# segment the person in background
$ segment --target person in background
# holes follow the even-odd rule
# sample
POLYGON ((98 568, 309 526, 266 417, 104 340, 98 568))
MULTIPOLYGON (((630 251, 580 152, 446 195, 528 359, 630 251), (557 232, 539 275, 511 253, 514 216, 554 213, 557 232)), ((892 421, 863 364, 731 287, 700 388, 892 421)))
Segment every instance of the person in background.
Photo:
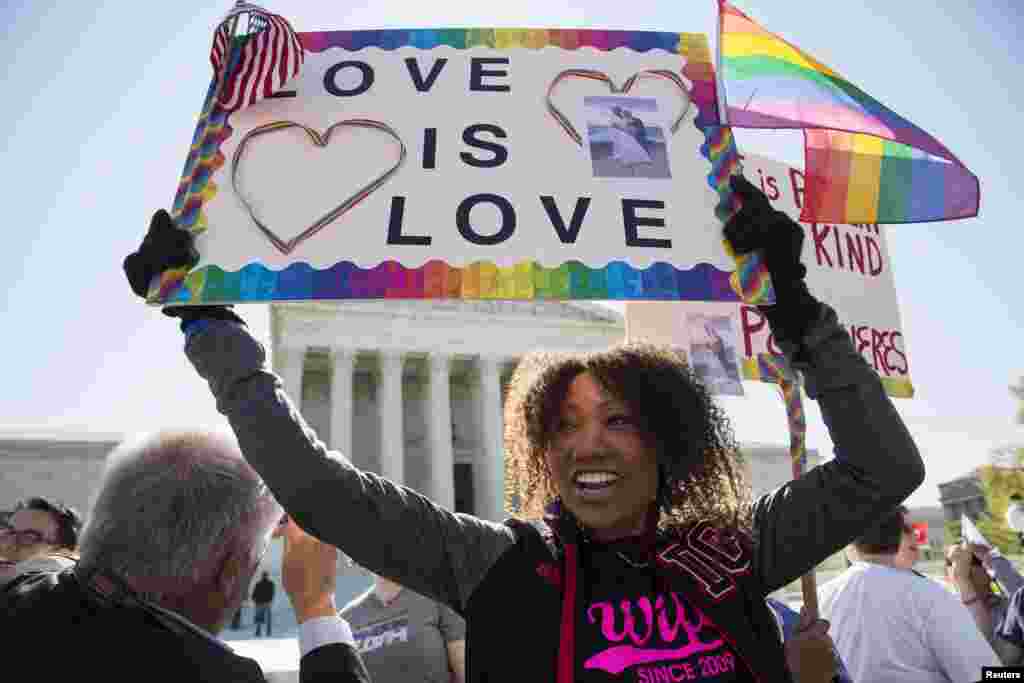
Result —
MULTIPOLYGON (((921 551, 917 535, 913 527, 913 521, 909 516, 909 512, 906 508, 901 506, 903 526, 898 549, 893 559, 894 566, 901 569, 912 571, 920 576, 925 576, 914 569, 920 559, 921 551)), ((854 550, 857 551, 857 545, 853 544, 854 550)))
MULTIPOLYGON (((0 588, 14 575, 15 561, 7 558, 5 551, 7 544, 0 540, 0 588)), ((10 512, 5 510, 0 510, 0 529, 4 529, 9 528, 9 520, 10 512)))
POLYGON ((992 580, 981 561, 973 552, 969 544, 961 543, 948 548, 946 554, 946 567, 947 579, 956 589, 960 596, 962 603, 967 607, 979 630, 989 643, 994 646, 994 625, 1003 618, 1008 601, 992 591, 992 580))
POLYGON ((304 534, 295 524, 283 527, 281 508, 229 437, 202 432, 166 432, 121 445, 108 457, 89 520, 82 533, 80 561, 71 569, 24 572, 0 591, 0 629, 5 653, 40 666, 44 680, 125 681, 139 679, 220 683, 266 683, 258 663, 238 655, 216 638, 248 591, 249 584, 274 535, 284 535, 283 576, 299 622, 300 675, 303 683, 323 682, 368 683, 369 677, 358 655, 347 624, 337 616, 332 596, 320 590, 333 585, 337 551, 304 534))
POLYGON ((1020 594, 1024 584, 1024 578, 998 550, 978 544, 964 542, 948 548, 946 554, 947 579, 957 590, 980 631, 1005 665, 1014 666, 1024 663, 1024 646, 1020 623, 1020 594), (1000 587, 1001 595, 993 592, 993 580, 1000 587))
POLYGON ((994 647, 1003 663, 1008 666, 1024 666, 1024 588, 1019 588, 1011 596, 1008 601, 1002 618, 993 627, 994 647))
POLYGON ((352 627, 360 655, 376 683, 406 682, 421 681, 425 683, 465 683, 465 621, 451 609, 383 577, 370 574, 374 579, 374 586, 343 608, 340 614, 352 627))
POLYGON ((916 575, 909 560, 914 553, 900 551, 915 543, 914 533, 905 507, 899 506, 854 542, 852 554, 855 560, 851 567, 819 589, 820 615, 831 623, 833 640, 854 681, 867 683, 884 682, 951 683, 977 680, 983 666, 996 666, 1000 663, 995 652, 974 626, 965 606, 941 584, 916 575))
POLYGON ((261 629, 265 624, 267 638, 272 636, 272 604, 275 592, 275 584, 269 577, 269 573, 264 571, 260 579, 255 586, 252 593, 252 601, 254 605, 254 614, 253 618, 256 625, 255 637, 261 637, 261 629))
POLYGON ((0 523, 0 556, 5 561, 0 564, 0 586, 22 573, 29 571, 67 568, 76 561, 82 519, 75 509, 43 497, 32 497, 19 502, 4 522, 0 523))
POLYGON ((998 548, 990 547, 986 544, 976 543, 967 543, 968 547, 976 559, 979 560, 989 575, 994 580, 1003 596, 1011 596, 1024 586, 1024 577, 1016 568, 1013 563, 1000 552, 998 548))

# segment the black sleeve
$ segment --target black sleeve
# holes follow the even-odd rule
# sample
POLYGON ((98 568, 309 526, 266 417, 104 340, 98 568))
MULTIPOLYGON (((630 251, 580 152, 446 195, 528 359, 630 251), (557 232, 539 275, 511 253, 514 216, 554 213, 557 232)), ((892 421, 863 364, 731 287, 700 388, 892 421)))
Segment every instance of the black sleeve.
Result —
POLYGON ((1024 586, 1014 592, 1003 616, 999 623, 994 624, 994 631, 995 635, 1018 646, 1024 646, 1024 609, 1022 602, 1024 598, 1024 586))
POLYGON ((266 349, 244 325, 213 320, 205 330, 190 337, 185 350, 201 376, 210 383, 220 411, 228 417, 245 458, 262 477, 280 503, 302 529, 326 543, 336 546, 361 566, 462 613, 472 594, 501 555, 517 542, 507 526, 445 509, 413 490, 355 467, 345 455, 328 450, 286 395, 279 379, 268 369, 266 349))
POLYGON ((856 538, 882 516, 906 499, 924 481, 924 463, 910 434, 888 396, 876 372, 861 357, 832 309, 823 305, 821 318, 811 327, 804 341, 805 352, 800 360, 780 341, 796 368, 803 372, 808 396, 818 402, 837 457, 755 501, 754 510, 755 544, 755 568, 767 593, 788 584, 856 538))
POLYGON ((300 661, 300 683, 371 683, 371 678, 362 660, 353 646, 347 643, 332 643, 315 649, 305 655, 300 661))

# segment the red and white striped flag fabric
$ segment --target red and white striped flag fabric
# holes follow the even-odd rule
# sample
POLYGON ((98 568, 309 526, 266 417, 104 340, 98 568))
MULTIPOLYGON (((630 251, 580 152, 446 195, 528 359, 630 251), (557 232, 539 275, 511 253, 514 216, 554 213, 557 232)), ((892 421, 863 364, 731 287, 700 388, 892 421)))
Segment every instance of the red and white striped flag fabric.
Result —
POLYGON ((287 82, 298 74, 303 62, 304 54, 300 41, 287 20, 260 7, 244 2, 237 2, 216 30, 210 57, 215 73, 221 81, 218 93, 218 103, 223 109, 234 111, 250 105, 277 92, 287 82), (242 15, 247 15, 248 29, 246 34, 235 31, 237 23, 243 21, 242 15))

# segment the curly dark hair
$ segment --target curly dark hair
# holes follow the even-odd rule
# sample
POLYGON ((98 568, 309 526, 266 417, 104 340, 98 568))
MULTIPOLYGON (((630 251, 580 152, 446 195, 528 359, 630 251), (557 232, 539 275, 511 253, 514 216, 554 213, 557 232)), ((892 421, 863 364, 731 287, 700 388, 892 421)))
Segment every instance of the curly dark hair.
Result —
POLYGON ((610 393, 629 407, 650 446, 655 449, 659 471, 658 503, 661 509, 660 528, 678 528, 705 519, 722 528, 750 529, 750 494, 744 463, 728 419, 680 354, 667 347, 631 341, 600 352, 584 354, 534 353, 523 358, 512 376, 505 406, 506 496, 512 499, 513 514, 525 518, 538 518, 544 507, 558 495, 544 456, 554 436, 562 402, 575 376, 588 372, 610 393))

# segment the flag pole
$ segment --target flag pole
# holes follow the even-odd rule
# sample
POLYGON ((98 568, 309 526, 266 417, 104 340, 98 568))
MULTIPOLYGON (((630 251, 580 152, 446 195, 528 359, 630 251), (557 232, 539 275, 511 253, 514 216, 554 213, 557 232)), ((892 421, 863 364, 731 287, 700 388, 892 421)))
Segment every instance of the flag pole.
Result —
MULTIPOLYGON (((232 54, 235 44, 235 38, 237 34, 238 23, 242 13, 243 12, 237 11, 227 20, 231 23, 228 32, 228 47, 221 68, 221 73, 217 75, 219 81, 214 102, 214 106, 218 105, 226 83, 231 63, 232 54)), ((233 10, 237 10, 246 4, 243 0, 236 0, 233 10)))
MULTIPOLYGON (((800 379, 785 356, 768 353, 760 353, 757 359, 762 378, 766 381, 773 381, 777 383, 785 406, 790 440, 790 451, 793 479, 798 479, 805 474, 807 463, 806 436, 806 418, 803 407, 800 379)), ((819 618, 815 568, 812 568, 800 578, 805 613, 811 621, 819 618)))
MULTIPOLYGON (((718 110, 719 126, 728 127, 727 105, 725 88, 721 78, 722 70, 721 65, 723 22, 723 0, 716 0, 717 14, 717 34, 715 56, 715 77, 716 95, 718 110)), ((742 172, 742 165, 736 167, 742 172)))
MULTIPOLYGON (((730 179, 733 175, 743 175, 743 166, 728 118, 727 96, 722 69, 722 49, 724 29, 725 0, 718 0, 718 35, 715 60, 715 81, 716 107, 718 111, 718 125, 709 127, 705 134, 716 139, 715 145, 721 149, 709 157, 712 161, 713 173, 709 178, 719 194, 721 202, 715 212, 724 225, 739 209, 740 201, 731 188, 730 179)), ((757 251, 741 255, 736 254, 727 240, 722 241, 727 254, 733 259, 736 267, 729 279, 730 286, 743 302, 751 305, 774 304, 774 290, 761 252, 757 251)))
MULTIPOLYGON (((801 388, 795 377, 791 376, 780 380, 780 387, 786 407, 789 426, 793 479, 798 479, 805 474, 807 465, 806 436, 806 422, 803 411, 801 388)), ((819 616, 815 568, 811 567, 801 578, 801 586, 805 613, 810 621, 818 620, 819 616)))
MULTIPOLYGON (((790 440, 790 453, 792 461, 792 475, 794 479, 800 478, 805 472, 806 463, 805 424, 800 386, 792 370, 784 373, 780 367, 776 376, 787 412, 790 440)), ((717 0, 718 18, 718 29, 716 47, 716 72, 715 77, 717 101, 719 113, 719 125, 727 130, 730 137, 732 136, 728 120, 728 109, 721 65, 723 30, 723 6, 726 0, 717 0)), ((812 621, 819 617, 815 570, 812 568, 800 578, 805 612, 812 621)), ((737 159, 734 171, 742 175, 742 162, 737 159)), ((760 254, 749 254, 746 258, 760 260, 760 254)), ((764 263, 758 263, 752 269, 765 269, 764 263)), ((732 254, 739 268, 741 264, 739 256, 732 254)), ((742 282, 740 294, 742 299, 742 282)), ((732 144, 736 144, 733 137, 732 144)), ((773 363, 768 367, 775 367, 773 363)))

